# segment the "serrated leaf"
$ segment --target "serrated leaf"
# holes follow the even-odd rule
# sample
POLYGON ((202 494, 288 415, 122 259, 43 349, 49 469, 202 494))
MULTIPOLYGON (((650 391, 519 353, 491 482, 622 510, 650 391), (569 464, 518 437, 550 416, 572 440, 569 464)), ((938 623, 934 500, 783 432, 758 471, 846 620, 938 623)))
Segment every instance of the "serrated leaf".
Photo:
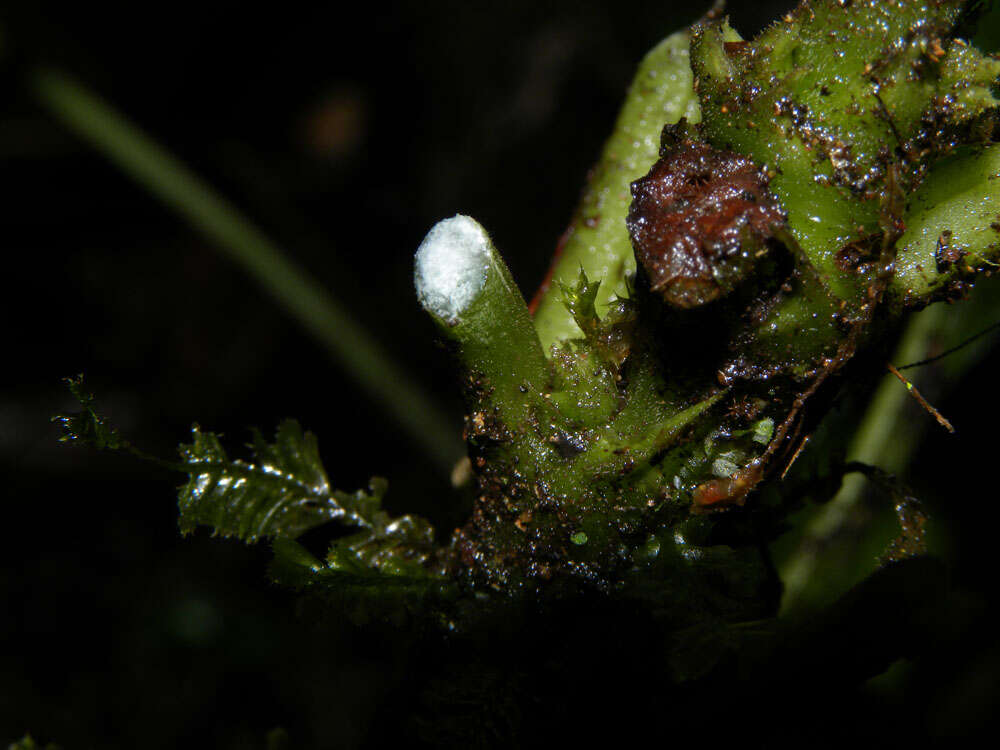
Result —
POLYGON ((601 284, 600 280, 590 283, 585 271, 581 266, 579 277, 575 285, 571 286, 560 281, 558 282, 564 299, 564 303, 585 336, 592 334, 600 323, 595 306, 597 295, 601 284))
MULTIPOLYGON (((179 446, 181 462, 165 462, 143 454, 126 442, 93 408, 94 397, 82 389, 82 376, 66 381, 84 409, 76 415, 57 417, 67 429, 67 439, 110 450, 123 450, 189 475, 188 480, 179 490, 179 523, 182 533, 189 533, 199 526, 209 526, 215 534, 252 543, 267 537, 275 540, 276 557, 272 568, 277 580, 297 588, 321 589, 329 594, 339 585, 338 599, 362 594, 376 596, 423 581, 419 587, 440 579, 441 566, 436 564, 433 527, 425 520, 414 516, 391 517, 380 505, 388 486, 384 479, 372 478, 368 488, 350 493, 332 489, 321 460, 316 437, 291 419, 281 423, 271 444, 254 429, 250 460, 230 458, 217 434, 193 427, 191 442, 179 446), (357 528, 357 532, 332 543, 325 562, 317 559, 291 539, 333 519, 357 528)), ((399 600, 397 594, 389 594, 388 600, 399 600)))
POLYGON ((93 407, 94 396, 83 388, 84 376, 80 374, 75 377, 67 377, 64 381, 83 409, 67 415, 57 415, 51 419, 61 424, 65 432, 60 438, 60 442, 75 443, 101 449, 116 450, 129 449, 129 444, 120 435, 117 429, 112 426, 102 417, 97 414, 93 407))
POLYGON ((591 349, 616 378, 632 346, 632 335, 635 324, 635 316, 629 300, 619 298, 610 302, 608 313, 603 320, 598 315, 596 307, 601 281, 589 281, 585 271, 581 268, 577 283, 572 287, 559 281, 566 307, 584 335, 582 343, 591 349))
MULTIPOLYGON (((454 583, 444 575, 432 573, 418 562, 420 551, 415 558, 404 554, 398 559, 389 554, 366 563, 366 556, 354 549, 358 540, 337 542, 332 546, 325 562, 317 558, 296 541, 280 537, 274 540, 270 575, 275 582, 296 589, 301 593, 314 595, 349 615, 354 622, 362 623, 374 618, 400 620, 411 615, 426 615, 440 609, 434 604, 441 604, 455 593, 454 583)), ((397 539, 394 545, 397 553, 407 546, 402 539, 397 539)))
POLYGON ((211 526, 215 533, 251 542, 272 536, 275 555, 270 572, 276 582, 319 595, 360 622, 375 617, 399 618, 403 614, 424 610, 425 599, 446 585, 442 567, 436 564, 433 527, 425 520, 411 516, 392 517, 380 507, 388 485, 383 479, 373 479, 368 490, 349 493, 332 490, 320 459, 315 435, 303 431, 297 422, 290 420, 279 425, 274 443, 267 443, 258 431, 253 434, 253 461, 230 460, 216 435, 195 429, 193 442, 180 448, 190 479, 180 492, 181 528, 186 532, 201 524, 211 526), (324 561, 293 540, 302 533, 329 520, 340 520, 360 528, 357 532, 332 543, 324 561))
POLYGON ((183 467, 190 479, 179 491, 180 527, 184 534, 199 526, 209 526, 218 535, 254 542, 262 538, 279 536, 294 538, 324 522, 342 520, 352 525, 379 530, 386 525, 386 514, 380 510, 381 497, 387 488, 384 480, 373 480, 369 489, 348 493, 332 489, 321 461, 315 436, 291 419, 278 426, 274 443, 267 443, 258 431, 253 431, 253 460, 230 459, 216 434, 193 427, 191 443, 179 445, 183 467))

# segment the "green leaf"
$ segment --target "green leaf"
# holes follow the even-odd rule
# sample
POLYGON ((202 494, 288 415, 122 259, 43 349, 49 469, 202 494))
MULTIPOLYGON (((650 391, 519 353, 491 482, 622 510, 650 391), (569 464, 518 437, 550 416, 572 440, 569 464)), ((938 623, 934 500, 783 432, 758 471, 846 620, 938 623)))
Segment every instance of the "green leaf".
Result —
POLYGON ((166 462, 144 454, 134 448, 93 409, 94 396, 82 390, 82 376, 66 381, 83 408, 81 413, 57 417, 68 431, 64 440, 132 454, 189 475, 188 480, 179 490, 179 525, 183 534, 208 525, 214 534, 253 543, 265 538, 275 539, 275 578, 292 586, 326 589, 341 586, 340 597, 349 597, 352 592, 381 592, 384 587, 397 588, 408 580, 424 579, 421 587, 443 569, 438 563, 433 527, 423 519, 412 516, 391 517, 380 505, 388 486, 384 479, 373 478, 367 489, 348 493, 332 489, 321 461, 316 437, 291 419, 281 423, 271 444, 254 430, 250 460, 230 459, 217 434, 193 427, 191 443, 179 445, 181 462, 166 462), (290 541, 309 530, 335 519, 359 530, 332 543, 325 562, 318 561, 303 547, 290 541))
POLYGON ((302 592, 316 594, 356 621, 366 621, 374 617, 398 619, 404 614, 427 613, 426 598, 448 588, 434 542, 434 530, 426 520, 412 516, 391 517, 380 505, 387 488, 385 480, 373 478, 368 489, 349 493, 332 490, 320 459, 316 438, 291 419, 279 425, 274 443, 267 443, 258 432, 254 432, 253 461, 230 460, 216 435, 194 428, 194 441, 179 448, 190 479, 180 492, 180 527, 185 533, 200 525, 210 526, 216 534, 253 542, 265 537, 273 537, 272 579, 302 592), (332 543, 324 561, 317 558, 293 539, 313 527, 336 519, 359 528, 357 532, 332 543))
POLYGON ((770 441, 774 432, 774 420, 768 417, 755 422, 752 426, 752 437, 753 441, 762 445, 767 445, 770 441))
POLYGON ((961 19, 963 2, 953 0, 930 4, 906 0, 857 0, 851 3, 819 0, 804 3, 745 46, 731 43, 725 23, 710 20, 692 31, 691 59, 700 100, 703 136, 714 146, 751 157, 769 170, 769 189, 782 201, 797 248, 795 262, 802 274, 801 290, 779 301, 756 323, 743 354, 781 366, 798 361, 793 367, 803 375, 811 365, 833 355, 839 334, 834 319, 865 319, 869 281, 844 259, 844 250, 855 246, 873 254, 911 223, 903 198, 912 195, 934 162, 966 144, 978 144, 987 139, 997 103, 990 90, 1000 71, 998 63, 954 36, 954 25, 961 19))
POLYGON ((575 286, 571 286, 559 280, 558 283, 564 299, 564 303, 578 326, 585 336, 590 335, 596 330, 600 322, 595 307, 595 302, 601 284, 600 280, 590 283, 585 270, 581 267, 579 277, 575 286))
POLYGON ((215 534, 254 543, 262 538, 280 536, 293 538, 328 521, 341 520, 356 526, 379 529, 386 527, 387 515, 379 509, 387 485, 383 479, 373 479, 369 489, 348 493, 332 490, 319 456, 317 440, 311 432, 304 432, 295 420, 287 420, 278 426, 274 443, 267 443, 258 431, 254 431, 252 444, 253 460, 230 459, 216 434, 193 427, 192 442, 179 446, 183 469, 189 474, 189 480, 179 491, 180 527, 185 534, 202 525, 212 527, 215 534))
POLYGON ((980 116, 985 112, 996 107, 1000 102, 993 94, 993 87, 1000 78, 1000 60, 985 55, 978 49, 956 40, 949 46, 947 54, 941 62, 940 79, 937 83, 935 102, 947 102, 940 106, 939 116, 956 123, 964 122, 980 116))
POLYGON ((105 419, 97 414, 93 407, 94 396, 83 388, 84 376, 80 374, 75 377, 70 377, 63 379, 73 395, 84 409, 70 414, 53 416, 52 421, 61 423, 65 432, 59 442, 75 443, 104 450, 126 450, 130 448, 129 444, 122 439, 117 429, 107 423, 105 419))
MULTIPOLYGON (((627 291, 626 278, 635 271, 635 260, 624 221, 631 201, 630 183, 643 175, 657 158, 661 131, 665 123, 675 123, 683 117, 690 123, 698 122, 700 117, 698 100, 694 92, 688 52, 688 31, 684 29, 669 36, 649 52, 639 66, 616 122, 614 129, 588 179, 588 183, 552 272, 553 281, 571 283, 581 266, 590 277, 604 281, 594 299, 597 315, 605 315, 614 295, 622 296, 627 291)), ((573 320, 553 289, 540 299, 534 320, 543 347, 547 352, 553 343, 579 335, 573 320)))
POLYGON ((7 750, 59 750, 58 746, 54 744, 41 745, 35 742, 30 735, 27 735, 20 740, 9 744, 7 750))
MULTIPOLYGON (((620 298, 610 301, 607 315, 602 320, 595 309, 602 281, 590 281, 582 266, 577 282, 574 287, 558 281, 564 299, 564 303, 579 328, 583 332, 585 345, 607 366, 616 378, 624 361, 630 352, 636 320, 635 312, 629 300, 620 298)), ((578 339, 575 344, 581 343, 578 339)))
POLYGON ((317 558, 296 541, 280 537, 274 540, 270 575, 275 582, 319 599, 360 624, 376 618, 399 621, 408 616, 426 616, 440 613, 442 604, 456 593, 456 586, 441 570, 433 571, 420 565, 430 550, 428 546, 413 543, 398 533, 376 538, 374 534, 360 535, 333 543, 325 562, 317 558))
MULTIPOLYGON (((275 443, 269 446, 255 430, 253 445, 256 462, 229 459, 217 435, 193 427, 191 443, 179 446, 180 455, 190 478, 179 492, 180 528, 186 534, 201 525, 212 527, 216 535, 233 536, 249 542, 276 535, 295 537, 324 522, 345 516, 347 511, 336 501, 320 462, 315 437, 302 431, 298 423, 287 421, 278 428, 275 443)), ((358 503, 364 502, 364 497, 358 497, 358 503)))
POLYGON ((973 271, 996 267, 992 260, 1000 246, 1000 144, 982 148, 968 147, 959 149, 934 165, 924 182, 911 198, 905 219, 906 231, 897 243, 896 274, 892 281, 891 290, 895 299, 918 304, 947 291, 952 282, 971 276, 973 271))

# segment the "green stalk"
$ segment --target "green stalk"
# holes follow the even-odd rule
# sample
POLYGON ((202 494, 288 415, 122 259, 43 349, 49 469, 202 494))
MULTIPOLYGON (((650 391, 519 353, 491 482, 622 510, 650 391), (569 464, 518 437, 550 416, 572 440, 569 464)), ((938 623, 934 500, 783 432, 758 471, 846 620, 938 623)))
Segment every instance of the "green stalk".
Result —
POLYGON ((535 314, 535 324, 544 349, 561 340, 581 337, 581 332, 559 294, 559 284, 574 285, 582 269, 590 280, 602 282, 595 301, 598 314, 604 316, 611 298, 626 295, 626 275, 635 271, 635 261, 625 222, 631 199, 630 184, 645 174, 658 157, 661 131, 665 123, 675 123, 683 116, 693 123, 700 120, 699 105, 693 89, 688 53, 688 33, 686 29, 672 34, 648 53, 639 66, 613 130, 593 171, 570 226, 569 232, 535 314))
POLYGON ((547 389, 547 364, 527 306, 510 273, 484 229, 470 217, 457 216, 440 222, 429 232, 417 252, 415 281, 421 304, 438 324, 445 336, 457 344, 458 355, 468 376, 474 409, 478 409, 482 419, 495 417, 508 430, 525 430, 541 397, 547 389))
POLYGON ((448 471, 461 452, 454 427, 359 324, 333 299, 323 285, 309 277, 239 211, 134 124, 71 77, 54 69, 37 72, 30 81, 33 92, 52 114, 217 245, 219 249, 258 282, 265 291, 313 335, 368 394, 391 414, 442 471, 448 471))
MULTIPOLYGON (((916 441, 898 436, 903 422, 904 408, 911 397, 899 381, 887 373, 878 388, 847 451, 846 460, 877 466, 892 473, 904 468, 916 446, 916 441)), ((862 498, 868 480, 863 475, 855 473, 846 476, 836 496, 813 517, 805 528, 797 550, 783 566, 780 572, 784 587, 782 613, 800 610, 803 597, 819 565, 824 540, 831 538, 842 529, 862 498)), ((926 356, 934 332, 941 328, 950 310, 941 304, 923 310, 909 323, 893 357, 894 362, 904 363, 916 361, 926 356)))
POLYGON ((895 274, 889 288, 896 305, 929 298, 947 291, 949 284, 969 278, 976 269, 998 267, 992 258, 1000 246, 1000 178, 1000 144, 982 147, 960 149, 934 165, 928 177, 911 197, 905 232, 899 240, 895 274))

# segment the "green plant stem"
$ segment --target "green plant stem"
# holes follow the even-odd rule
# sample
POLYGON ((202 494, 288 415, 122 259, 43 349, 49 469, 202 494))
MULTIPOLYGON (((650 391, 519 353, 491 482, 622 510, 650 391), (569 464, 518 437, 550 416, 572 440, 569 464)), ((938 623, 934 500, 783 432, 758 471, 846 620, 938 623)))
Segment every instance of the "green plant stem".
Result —
POLYGON ((50 69, 36 72, 29 81, 33 92, 46 109, 216 244, 218 248, 254 278, 280 305, 303 325, 370 396, 387 410, 443 471, 448 471, 462 451, 456 430, 362 327, 336 303, 324 286, 311 278, 232 205, 211 189, 206 183, 120 113, 65 73, 50 69))
POLYGON ((905 232, 897 243, 896 271, 889 290, 897 304, 913 298, 927 298, 947 288, 948 283, 970 276, 969 270, 982 267, 997 268, 993 258, 1000 244, 1000 227, 998 214, 1000 200, 1000 144, 982 147, 960 149, 934 165, 925 181, 911 197, 905 232), (957 250, 956 260, 938 266, 938 256, 948 249, 957 250))
MULTIPOLYGON (((887 373, 879 386, 847 451, 847 460, 877 466, 892 473, 904 467, 916 445, 913 440, 899 441, 893 437, 899 428, 903 409, 910 397, 905 387, 894 377, 887 373)), ((803 594, 820 561, 820 551, 823 541, 832 537, 842 528, 862 497, 867 480, 865 476, 854 473, 846 476, 837 495, 812 518, 805 529, 797 551, 782 568, 781 575, 785 590, 782 609, 785 614, 800 609, 803 594)), ((935 330, 941 326, 950 311, 946 306, 938 304, 926 309, 914 317, 908 326, 893 357, 894 362, 904 363, 918 360, 926 356, 928 344, 935 330)))
POLYGON ((700 120, 698 101, 693 89, 688 53, 688 33, 686 29, 670 35, 647 54, 639 66, 613 130, 592 173, 566 236, 561 255, 555 263, 535 314, 535 323, 544 351, 560 340, 579 337, 582 333, 563 303, 558 284, 574 285, 582 269, 590 279, 602 281, 595 302, 598 315, 604 315, 612 297, 626 295, 626 276, 635 271, 635 261, 625 222, 631 198, 630 183, 645 174, 656 160, 659 150, 661 131, 665 123, 675 123, 683 116, 693 123, 700 120))
MULTIPOLYGON (((543 401, 542 396, 547 390, 547 365, 528 308, 505 263, 482 227, 466 216, 440 222, 439 226, 459 223, 467 228, 473 238, 463 251, 467 253, 482 252, 482 280, 473 297, 448 320, 432 303, 422 299, 422 303, 445 337, 455 342, 459 358, 471 385, 473 419, 484 418, 488 412, 525 441, 535 432, 532 424, 543 401)), ((445 255, 426 265, 447 264, 454 260, 445 255)), ((435 237, 436 227, 427 237, 435 237)))

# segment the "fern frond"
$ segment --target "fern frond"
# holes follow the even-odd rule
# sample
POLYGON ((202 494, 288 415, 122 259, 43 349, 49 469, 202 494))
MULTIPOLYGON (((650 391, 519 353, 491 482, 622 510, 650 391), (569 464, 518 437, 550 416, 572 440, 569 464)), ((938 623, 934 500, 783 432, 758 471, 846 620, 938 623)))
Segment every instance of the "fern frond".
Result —
POLYGON ((74 414, 55 417, 67 431, 62 440, 115 451, 125 451, 189 475, 178 494, 180 530, 186 534, 203 525, 212 529, 213 534, 253 543, 269 537, 274 540, 275 559, 272 568, 273 578, 294 588, 336 593, 337 597, 354 600, 375 592, 396 601, 422 599, 442 568, 437 559, 433 528, 426 520, 413 516, 393 517, 380 506, 388 485, 384 479, 372 478, 368 488, 350 493, 333 489, 321 461, 317 439, 292 419, 280 423, 273 442, 268 442, 254 429, 249 460, 230 458, 218 435, 193 426, 191 442, 179 445, 180 462, 165 462, 136 451, 94 408, 94 396, 83 390, 82 376, 66 381, 84 410, 74 414), (334 542, 323 562, 292 540, 329 521, 340 521, 358 531, 334 542))
POLYGON ((448 577, 441 568, 432 569, 425 566, 430 548, 410 544, 398 537, 394 540, 373 540, 370 534, 359 534, 333 543, 325 561, 318 559, 296 541, 286 538, 275 538, 273 545, 274 556, 270 568, 270 576, 275 582, 321 602, 360 624, 375 619, 401 621, 407 618, 442 617, 449 608, 447 604, 457 592, 454 580, 448 577), (386 554, 372 559, 362 548, 366 541, 375 543, 386 554))
POLYGON ((77 443, 102 449, 115 450, 127 450, 131 447, 120 435, 117 429, 109 424, 105 419, 97 414, 93 407, 94 396, 83 388, 84 377, 82 373, 74 377, 66 377, 64 381, 72 394, 84 409, 70 414, 53 416, 52 421, 61 423, 65 433, 60 437, 60 442, 77 443))
POLYGON ((192 430, 192 441, 179 447, 182 464, 190 479, 179 491, 180 525, 182 533, 189 533, 199 526, 209 526, 219 535, 254 542, 267 537, 281 536, 293 538, 327 521, 343 520, 352 525, 368 527, 377 522, 378 509, 385 482, 374 479, 370 492, 359 491, 352 494, 332 490, 319 457, 316 438, 291 419, 279 425, 274 443, 268 444, 258 431, 254 431, 252 445, 255 460, 230 459, 216 434, 202 431, 197 425, 192 430))

